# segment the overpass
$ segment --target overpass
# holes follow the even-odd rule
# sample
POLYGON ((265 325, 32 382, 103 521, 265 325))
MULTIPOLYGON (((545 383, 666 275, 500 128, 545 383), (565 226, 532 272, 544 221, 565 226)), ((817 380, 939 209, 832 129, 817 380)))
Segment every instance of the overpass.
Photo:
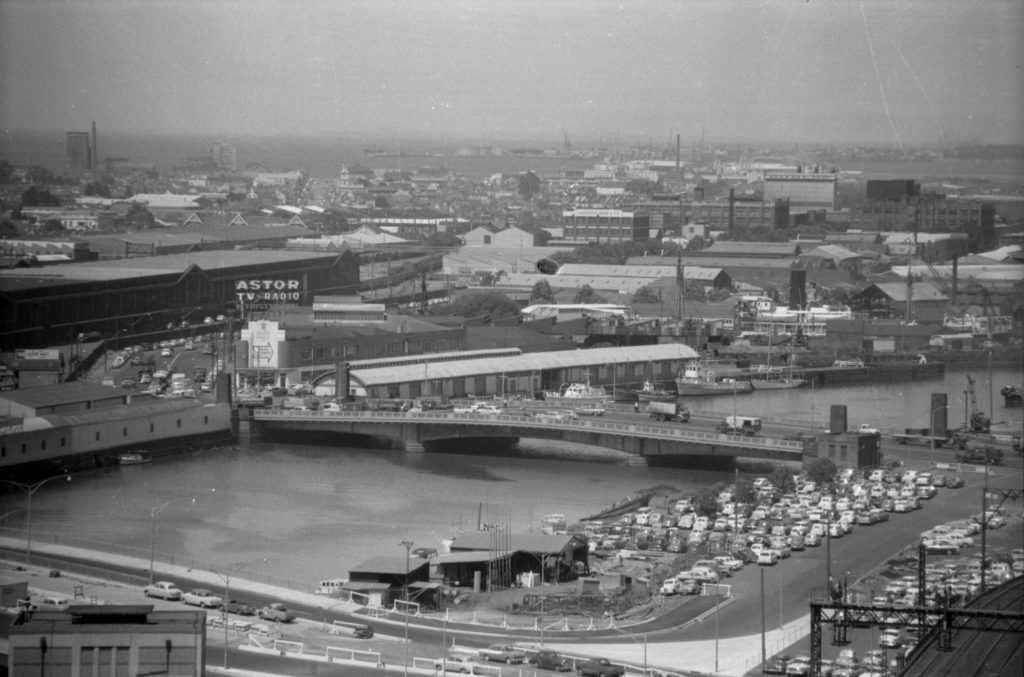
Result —
POLYGON ((476 442, 492 446, 499 443, 510 446, 523 437, 558 440, 612 449, 631 454, 628 465, 645 466, 651 457, 680 456, 733 458, 740 457, 779 461, 803 462, 805 444, 801 441, 733 435, 687 429, 672 424, 616 422, 590 418, 559 422, 523 414, 482 414, 445 411, 418 412, 346 411, 337 412, 272 409, 255 409, 251 422, 257 435, 263 432, 298 431, 314 433, 328 433, 387 439, 411 451, 420 452, 454 447, 476 442))

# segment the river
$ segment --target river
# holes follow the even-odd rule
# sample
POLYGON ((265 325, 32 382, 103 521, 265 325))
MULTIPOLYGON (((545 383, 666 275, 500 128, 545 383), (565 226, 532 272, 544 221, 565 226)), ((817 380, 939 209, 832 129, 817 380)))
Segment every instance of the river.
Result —
MULTIPOLYGON (((401 541, 410 540, 418 547, 439 547, 440 540, 459 530, 475 528, 478 521, 510 524, 513 531, 538 531, 543 514, 564 513, 571 523, 637 490, 661 484, 694 494, 712 482, 732 480, 732 471, 671 467, 627 468, 619 463, 535 457, 552 444, 537 440, 528 445, 533 452, 514 457, 440 453, 408 454, 403 451, 272 444, 187 454, 139 466, 110 467, 74 475, 72 483, 53 482, 38 490, 31 500, 34 542, 57 540, 148 557, 152 535, 158 558, 220 568, 267 559, 243 568, 245 575, 308 590, 321 578, 346 577, 348 570, 373 556, 405 556, 401 541)), ((977 378, 979 407, 988 412, 988 372, 982 367, 948 369, 944 378, 906 383, 753 393, 735 398, 738 411, 760 415, 826 421, 829 404, 847 404, 851 428, 865 422, 887 429, 927 425, 931 392, 948 392, 951 428, 961 422, 967 373, 977 378)), ((1005 409, 998 391, 1005 383, 1021 383, 1021 368, 993 370, 994 420, 1020 432, 1022 409, 1005 409)), ((6 517, 3 528, 23 529, 25 494, 11 490, 0 494, 0 514, 19 511, 6 517)), ((693 408, 730 412, 732 396, 689 402, 693 408)))

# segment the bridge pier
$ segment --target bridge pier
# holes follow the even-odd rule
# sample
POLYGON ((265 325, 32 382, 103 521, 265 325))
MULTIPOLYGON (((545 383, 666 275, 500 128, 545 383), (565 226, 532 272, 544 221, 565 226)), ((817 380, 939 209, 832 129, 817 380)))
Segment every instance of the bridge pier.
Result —
POLYGON ((404 450, 408 453, 425 453, 426 450, 424 444, 418 441, 412 440, 403 440, 404 450))
POLYGON ((644 468, 649 467, 649 463, 647 458, 643 456, 639 455, 635 455, 631 454, 627 461, 627 467, 635 467, 644 468))

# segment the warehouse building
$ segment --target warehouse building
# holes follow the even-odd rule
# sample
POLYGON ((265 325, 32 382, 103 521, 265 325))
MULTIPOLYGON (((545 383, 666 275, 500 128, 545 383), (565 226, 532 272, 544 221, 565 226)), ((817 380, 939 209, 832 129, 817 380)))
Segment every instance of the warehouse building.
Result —
POLYGON ((0 342, 6 349, 74 343, 81 332, 97 332, 105 338, 160 329, 168 324, 201 323, 205 317, 237 310, 246 317, 285 305, 311 305, 314 294, 355 294, 359 281, 359 258, 347 250, 337 253, 264 251, 196 252, 175 255, 77 263, 0 271, 0 342))

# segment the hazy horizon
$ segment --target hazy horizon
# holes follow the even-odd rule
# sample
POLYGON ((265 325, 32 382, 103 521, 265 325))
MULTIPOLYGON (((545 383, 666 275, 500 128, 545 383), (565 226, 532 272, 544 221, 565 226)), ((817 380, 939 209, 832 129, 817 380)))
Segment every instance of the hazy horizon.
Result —
POLYGON ((512 139, 601 140, 605 143, 666 143, 677 134, 690 143, 703 137, 709 143, 855 145, 948 148, 964 144, 1024 144, 1024 4, 1018 0, 864 0, 838 3, 825 0, 648 0, 622 1, 348 0, 336 3, 313 0, 96 0, 91 2, 0 0, 0 128, 7 130, 86 130, 93 119, 104 129, 135 133, 217 136, 346 136, 369 139, 479 139, 483 143, 512 139))

